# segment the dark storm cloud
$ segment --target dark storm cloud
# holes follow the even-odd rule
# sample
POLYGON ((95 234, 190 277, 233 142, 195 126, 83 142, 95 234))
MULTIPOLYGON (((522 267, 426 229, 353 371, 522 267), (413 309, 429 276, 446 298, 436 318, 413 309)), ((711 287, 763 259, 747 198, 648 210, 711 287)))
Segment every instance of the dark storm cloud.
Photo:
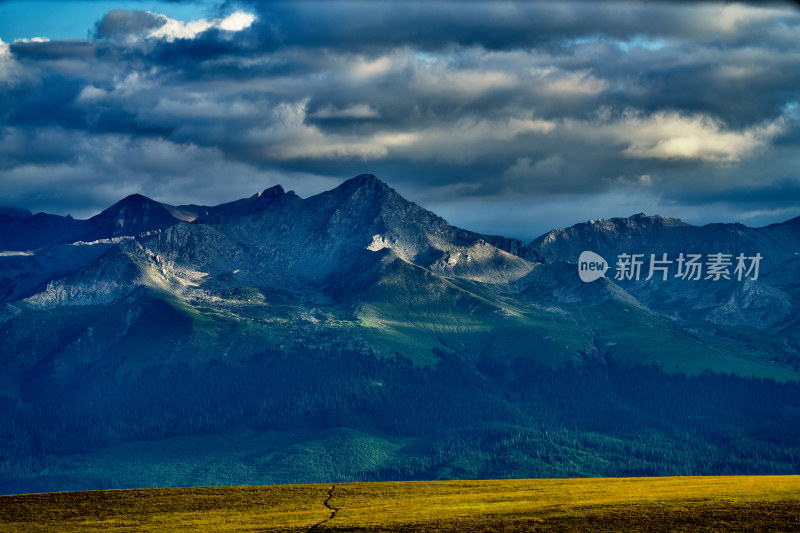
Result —
POLYGON ((113 38, 123 36, 141 36, 154 29, 162 27, 166 22, 165 20, 152 13, 143 11, 134 11, 119 9, 111 11, 107 14, 96 24, 95 31, 97 37, 102 38, 113 38))
POLYGON ((80 89, 80 81, 73 79, 55 75, 46 77, 41 80, 41 86, 37 90, 17 97, 16 104, 9 116, 9 123, 22 126, 39 125, 45 125, 49 124, 70 127, 78 127, 83 125, 84 121, 80 112, 71 108, 71 104, 80 89))
MULTIPOLYGON (((626 40, 639 35, 669 35, 690 38, 706 39, 717 35, 742 39, 757 35, 765 26, 756 21, 745 25, 739 20, 718 17, 722 3, 695 3, 693 16, 687 17, 682 2, 552 1, 489 2, 426 2, 422 1, 384 2, 378 10, 365 1, 333 2, 322 0, 301 2, 251 2, 263 21, 268 21, 263 30, 276 35, 284 46, 345 48, 352 51, 364 51, 404 46, 435 50, 452 46, 479 46, 492 50, 522 49, 589 35, 601 35, 612 38, 626 40)), ((779 1, 771 7, 783 6, 779 1)))
POLYGON ((60 41, 52 42, 48 41, 46 42, 16 42, 10 45, 11 51, 15 56, 21 59, 27 59, 40 60, 66 58, 89 58, 93 56, 95 52, 95 47, 93 43, 80 41, 60 41))
POLYGON ((140 192, 168 202, 215 203, 248 195, 278 181, 304 195, 332 187, 343 178, 372 171, 419 203, 442 211, 453 222, 482 231, 534 238, 556 220, 566 222, 655 210, 701 222, 706 217, 760 221, 767 211, 780 218, 797 204, 800 127, 800 13, 786 4, 744 4, 657 2, 239 2, 222 5, 218 18, 181 22, 148 12, 115 10, 98 21, 94 40, 61 42, 17 42, 0 46, 0 203, 90 215, 125 193, 140 192))

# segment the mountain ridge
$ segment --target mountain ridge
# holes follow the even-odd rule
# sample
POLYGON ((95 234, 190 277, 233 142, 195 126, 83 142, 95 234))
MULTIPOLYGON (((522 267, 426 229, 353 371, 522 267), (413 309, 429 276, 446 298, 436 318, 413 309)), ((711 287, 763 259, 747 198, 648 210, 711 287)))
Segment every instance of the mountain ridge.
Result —
MULTIPOLYGON (((548 317, 544 309, 603 306, 613 302, 633 312, 692 324, 699 319, 709 326, 749 326, 759 330, 788 327, 800 300, 791 272, 800 268, 800 234, 794 228, 800 218, 758 229, 730 223, 693 226, 669 217, 643 215, 586 222, 548 233, 530 243, 476 233, 449 225, 444 219, 406 199, 374 175, 361 174, 328 191, 304 199, 276 185, 250 197, 214 206, 169 206, 140 195, 131 195, 86 221, 32 215, 43 228, 64 222, 66 230, 39 231, 38 237, 51 235, 45 249, 0 258, 0 294, 2 301, 55 310, 63 306, 112 304, 143 288, 197 317, 220 305, 238 310, 230 316, 249 322, 251 313, 270 314, 265 308, 247 308, 231 294, 246 292, 275 295, 297 313, 305 301, 342 308, 357 325, 350 333, 365 334, 380 346, 414 350, 413 358, 430 361, 430 348, 452 349, 468 358, 478 358, 486 343, 460 325, 474 309, 482 309, 476 329, 499 327, 499 316, 520 330, 548 317), (668 280, 659 283, 616 278, 610 272, 605 280, 586 285, 576 275, 576 258, 583 249, 597 252, 614 266, 617 253, 666 253, 723 252, 764 253, 760 279, 748 283, 668 280), (422 353, 417 345, 414 321, 406 322, 419 311, 425 344, 422 353), (445 334, 436 320, 454 327, 445 334), (411 285, 397 276, 413 276, 411 285), (58 243, 70 236, 81 239, 58 243)), ((584 349, 564 340, 556 359, 565 360, 584 349)))
MULTIPOLYGON (((250 257, 252 276, 265 275, 275 285, 293 286, 294 277, 303 285, 318 283, 335 292, 336 272, 353 264, 387 262, 389 256, 375 257, 377 250, 390 250, 390 256, 421 266, 441 276, 521 287, 537 263, 576 262, 581 251, 589 249, 612 261, 618 253, 693 253, 699 250, 749 253, 763 252, 766 258, 761 266, 763 278, 784 285, 791 281, 779 273, 792 270, 800 247, 800 232, 794 231, 800 217, 760 228, 750 228, 741 224, 713 224, 695 226, 661 215, 593 220, 546 233, 528 244, 500 236, 488 236, 450 226, 444 219, 407 200, 373 174, 362 174, 343 182, 335 188, 304 199, 278 185, 247 198, 213 206, 169 206, 135 193, 87 220, 80 220, 43 214, 4 221, 10 226, 25 224, 33 232, 32 245, 16 247, 34 250, 36 244, 46 246, 52 259, 44 265, 34 253, 0 264, 0 288, 5 287, 6 301, 27 293, 64 271, 74 267, 82 254, 88 262, 98 256, 91 249, 112 246, 115 238, 131 237, 153 243, 156 252, 179 262, 184 259, 195 267, 237 270, 236 263, 250 257), (62 269, 53 264, 60 256, 72 258, 62 269), (226 243, 221 249, 215 243, 226 243)), ((622 282, 620 287, 648 306, 663 296, 663 290, 653 291, 622 282)), ((6 231, 3 235, 18 242, 26 238, 25 232, 6 231)), ((777 307, 786 308, 784 296, 775 295, 777 307)), ((773 291, 758 289, 751 294, 772 295, 773 291)), ((570 287, 561 287, 560 294, 570 293, 570 287)), ((533 277, 544 283, 540 273, 533 277)))
MULTIPOLYGON (((55 489, 101 486, 118 479, 117 465, 150 475, 157 484, 184 484, 188 474, 175 474, 178 463, 241 483, 240 466, 247 465, 249 480, 293 481, 330 479, 369 479, 502 476, 647 475, 796 470, 795 435, 800 367, 800 256, 797 220, 760 229, 736 225, 690 226, 674 219, 643 216, 583 223, 528 244, 462 230, 410 201, 372 175, 362 175, 306 199, 277 185, 245 199, 214 206, 169 206, 141 196, 129 196, 86 222, 43 215, 12 219, 31 226, 22 250, 0 253, 0 407, 10 416, 0 417, 0 490, 55 489), (738 280, 680 279, 616 279, 616 255, 623 253, 762 253, 762 270, 738 280), (609 260, 609 272, 589 284, 581 281, 575 254, 589 249, 609 260)), ((110 485, 140 484, 141 473, 110 485)))
MULTIPOLYGON (((32 301, 66 302, 75 291, 61 290, 60 297, 47 292, 56 290, 53 282, 133 239, 143 259, 134 261, 142 271, 127 282, 128 287, 140 286, 140 280, 177 295, 179 300, 203 301, 208 291, 233 290, 244 284, 264 290, 289 290, 304 298, 355 302, 383 277, 389 264, 401 260, 447 280, 476 284, 489 292, 491 299, 522 294, 538 294, 560 301, 598 305, 610 298, 637 308, 688 321, 700 318, 714 324, 751 325, 762 330, 790 319, 800 297, 790 273, 800 266, 800 232, 795 231, 800 217, 758 229, 736 224, 690 225, 675 218, 637 214, 630 217, 590 221, 547 233, 528 244, 502 237, 483 235, 449 225, 444 219, 410 201, 372 174, 361 174, 332 189, 304 199, 278 185, 247 198, 213 206, 169 206, 140 195, 131 195, 84 221, 40 214, 11 222, 29 224, 46 251, 17 254, 0 260, 0 294, 7 303, 40 295, 32 301), (682 253, 713 252, 763 254, 760 278, 744 285, 726 281, 689 283, 671 278, 660 284, 615 278, 609 273, 610 284, 583 285, 570 273, 581 251, 592 250, 614 264, 619 253, 666 254, 673 258, 682 253), (156 275, 145 266, 151 257, 161 257, 161 274, 156 275), (187 216, 175 217, 176 210, 187 216)), ((79 301, 94 301, 84 294, 79 301)))
MULTIPOLYGON (((75 240, 98 240, 122 235, 130 236, 149 231, 163 229, 180 221, 192 223, 213 223, 230 216, 241 216, 266 207, 272 201, 284 196, 321 205, 324 199, 335 204, 354 194, 372 201, 383 201, 384 196, 408 202, 384 182, 372 174, 362 174, 344 181, 333 189, 303 199, 291 191, 286 192, 279 183, 249 197, 212 206, 190 204, 175 206, 154 200, 139 193, 131 194, 99 213, 87 219, 77 219, 44 213, 33 214, 26 209, 9 206, 0 207, 0 228, 5 237, 0 239, 0 249, 11 251, 36 249, 37 245, 66 244, 75 240), (125 214, 152 216, 153 220, 124 226, 121 216, 125 214), (33 230, 54 233, 50 237, 37 235, 24 235, 24 229, 12 226, 22 221, 33 230), (71 227, 68 231, 59 232, 52 227, 59 225, 71 227), (26 248, 19 244, 28 238, 31 245, 26 248), (374 196, 365 196, 362 191, 368 191, 374 196), (23 233, 11 239, 13 233, 23 233), (152 215, 145 211, 155 211, 152 215)), ((478 237, 506 252, 535 261, 542 261, 541 249, 568 234, 609 231, 617 233, 685 228, 732 231, 741 229, 766 231, 800 226, 800 215, 789 220, 760 227, 747 226, 741 223, 713 223, 697 226, 663 215, 646 215, 642 212, 626 217, 618 217, 580 222, 568 227, 551 230, 528 242, 499 235, 481 234, 462 229, 463 234, 478 237)), ((422 211, 445 223, 444 219, 420 207, 422 211)), ((412 201, 407 203, 417 207, 412 201)))

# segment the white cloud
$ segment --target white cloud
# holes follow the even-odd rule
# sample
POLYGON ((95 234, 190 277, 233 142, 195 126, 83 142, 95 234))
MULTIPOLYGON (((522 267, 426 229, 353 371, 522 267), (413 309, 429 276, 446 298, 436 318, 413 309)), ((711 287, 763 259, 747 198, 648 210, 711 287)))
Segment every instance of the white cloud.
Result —
POLYGON ((438 98, 458 99, 464 102, 481 97, 493 91, 522 91, 534 99, 551 98, 564 98, 579 99, 596 96, 609 88, 609 83, 593 74, 589 69, 555 64, 555 57, 543 52, 531 50, 491 51, 476 47, 438 53, 410 53, 406 59, 411 75, 408 84, 414 95, 438 98))
POLYGON ((255 20, 255 15, 239 10, 228 16, 220 20, 219 21, 217 27, 222 30, 235 32, 243 30, 251 26, 255 20))
POLYGON ((6 86, 9 87, 13 87, 19 78, 20 72, 18 66, 11 53, 9 44, 5 43, 0 38, 0 87, 6 86))
POLYGON ((772 7, 765 7, 749 5, 738 3, 718 5, 711 4, 699 7, 699 17, 706 28, 726 36, 734 36, 754 25, 782 18, 786 14, 785 10, 772 7))
POLYGON ((727 128, 722 121, 705 114, 682 114, 675 111, 661 111, 648 115, 635 111, 626 111, 620 116, 612 117, 608 109, 601 108, 592 120, 566 119, 559 124, 560 129, 567 135, 594 143, 617 145, 624 157, 634 159, 687 160, 727 163, 735 163, 756 155, 760 151, 768 146, 771 140, 785 130, 785 119, 782 117, 738 130, 727 128))
POLYGON ((501 89, 511 89, 520 84, 515 74, 510 72, 492 71, 473 69, 461 69, 453 68, 449 65, 427 65, 423 63, 415 73, 414 78, 411 82, 411 88, 416 93, 420 92, 438 95, 447 94, 474 98, 492 90, 501 89))
POLYGON ((186 22, 179 21, 165 16, 156 14, 158 18, 164 21, 164 24, 158 28, 152 30, 145 36, 149 38, 163 39, 171 42, 177 39, 193 39, 199 34, 213 27, 213 23, 206 19, 202 19, 194 21, 186 22))
POLYGON ((110 94, 106 91, 98 88, 93 85, 88 85, 82 89, 77 98, 78 102, 92 103, 99 102, 105 100, 108 96, 110 94))
POLYGON ((525 134, 534 134, 547 135, 557 128, 557 122, 535 118, 533 114, 521 112, 519 116, 495 119, 483 119, 472 117, 465 117, 452 122, 420 129, 415 132, 414 141, 398 148, 397 152, 413 160, 434 160, 459 165, 471 164, 480 155, 492 155, 497 148, 497 143, 509 142, 525 134))
POLYGON ((735 162, 747 157, 764 146, 783 130, 783 120, 779 119, 737 131, 728 129, 719 121, 705 115, 684 116, 674 112, 661 112, 647 117, 635 115, 625 117, 617 126, 617 134, 630 143, 622 154, 634 158, 680 159, 696 159, 721 162, 735 162))
POLYGON ((530 89, 533 93, 552 97, 584 97, 597 95, 604 91, 608 88, 608 83, 604 80, 597 78, 588 71, 565 71, 552 67, 531 69, 530 75, 531 79, 530 89))
MULTIPOLYGON (((149 30, 144 34, 145 38, 165 40, 169 42, 182 39, 193 39, 203 32, 216 28, 224 31, 237 32, 245 29, 251 26, 257 17, 252 14, 239 10, 226 17, 213 19, 201 19, 185 22, 170 18, 162 14, 147 12, 154 20, 157 26, 149 30)), ((129 39, 138 41, 138 36, 129 34, 129 39)))
POLYGON ((392 151, 416 159, 432 159, 464 164, 474 160, 475 156, 493 150, 485 141, 508 141, 527 133, 548 133, 556 127, 555 123, 534 118, 531 113, 505 119, 489 120, 466 117, 449 124, 409 131, 386 130, 364 135, 356 133, 328 133, 317 127, 306 123, 307 111, 307 101, 280 104, 271 111, 267 126, 252 128, 243 135, 243 141, 248 145, 257 147, 263 158, 278 160, 340 158, 355 157, 367 160, 386 158, 392 151))
POLYGON ((10 54, 10 49, 9 44, 3 42, 3 41, 0 37, 0 67, 3 63, 1 62, 8 61, 10 54))
POLYGON ((392 70, 395 65, 390 56, 384 56, 377 59, 369 60, 362 57, 358 57, 351 61, 349 67, 350 74, 357 80, 362 81, 366 81, 385 74, 392 70))
POLYGON ((306 124, 306 113, 307 101, 292 103, 284 103, 277 106, 272 110, 268 126, 253 128, 244 134, 243 139, 247 144, 257 147, 265 158, 278 160, 331 158, 346 157, 358 157, 364 159, 373 159, 385 157, 388 153, 387 145, 392 139, 379 136, 373 138, 342 134, 327 134, 315 126, 306 124))
POLYGON ((34 37, 32 38, 24 38, 16 39, 15 38, 14 43, 43 43, 50 42, 50 39, 45 37, 34 37))

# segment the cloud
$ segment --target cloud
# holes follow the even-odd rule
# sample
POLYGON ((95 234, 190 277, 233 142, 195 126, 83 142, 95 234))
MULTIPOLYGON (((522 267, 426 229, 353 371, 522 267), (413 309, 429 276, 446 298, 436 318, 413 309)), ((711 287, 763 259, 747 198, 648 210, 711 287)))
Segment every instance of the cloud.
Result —
POLYGON ((165 25, 169 19, 165 16, 145 11, 133 11, 121 9, 117 9, 111 11, 102 18, 96 25, 96 35, 101 38, 126 38, 134 40, 146 37, 149 33, 165 25))
POLYGON ((565 162, 564 158, 560 155, 553 155, 537 161, 533 165, 530 157, 524 157, 518 158, 514 164, 503 172, 503 178, 513 181, 528 180, 550 180, 559 178, 564 168, 565 162))
POLYGON ((397 152, 411 159, 419 159, 445 162, 449 164, 461 166, 474 163, 478 158, 492 155, 505 146, 529 135, 545 135, 557 128, 553 122, 536 118, 531 112, 523 112, 518 116, 496 119, 489 119, 469 116, 434 126, 419 129, 416 133, 408 132, 410 142, 398 145, 397 152))
POLYGON ((164 15, 145 11, 133 11, 121 9, 116 9, 105 15, 96 25, 96 35, 101 38, 123 39, 129 42, 134 42, 144 39, 162 39, 168 42, 194 39, 204 32, 214 29, 230 32, 236 32, 241 31, 251 26, 256 18, 253 14, 239 10, 223 18, 211 19, 202 19, 186 22, 173 19, 164 15))
POLYGON ((600 139, 614 140, 627 146, 621 152, 623 156, 631 158, 677 160, 696 160, 713 162, 732 163, 752 156, 785 130, 785 120, 781 117, 740 130, 725 129, 724 124, 710 116, 697 114, 685 115, 672 111, 657 112, 651 115, 627 111, 620 117, 600 123, 584 122, 570 120, 565 122, 565 128, 576 135, 588 135, 600 139))
POLYGON ((418 137, 415 133, 381 133, 370 136, 348 135, 324 132, 319 128, 306 122, 306 101, 290 104, 280 104, 271 111, 272 115, 269 126, 252 128, 246 132, 241 139, 244 144, 259 152, 261 158, 268 160, 355 158, 366 160, 385 157, 391 147, 408 145, 417 141, 418 137))
POLYGON ((455 46, 466 47, 476 46, 489 50, 529 49, 586 37, 601 36, 622 42, 649 36, 702 40, 751 38, 779 24, 791 9, 785 5, 709 2, 632 2, 616 1, 594 2, 577 1, 459 2, 427 2, 423 0, 411 0, 403 2, 386 2, 378 8, 368 7, 361 1, 339 2, 252 2, 253 8, 259 10, 261 19, 275 21, 268 30, 278 36, 283 47, 340 48, 364 51, 408 46, 437 52, 455 46))
POLYGON ((12 85, 12 80, 15 75, 14 71, 15 67, 13 59, 11 55, 9 45, 0 39, 0 84, 8 86, 12 85))
POLYGON ((146 36, 147 38, 164 39, 167 41, 173 41, 177 39, 194 39, 200 34, 211 29, 217 29, 232 32, 238 32, 251 26, 255 19, 255 15, 241 11, 237 11, 232 14, 224 18, 218 19, 203 19, 192 21, 186 23, 172 19, 163 15, 158 15, 164 19, 164 24, 150 31, 146 36))
POLYGON ((239 32, 251 26, 255 20, 255 15, 239 10, 221 19, 216 22, 216 27, 224 31, 239 32))
POLYGON ((698 159, 710 161, 736 162, 763 147, 783 130, 783 121, 778 119, 766 124, 754 126, 741 131, 726 131, 721 123, 708 116, 696 116, 686 117, 673 113, 659 113, 645 119, 634 117, 624 119, 621 125, 624 130, 621 135, 630 139, 630 144, 623 153, 630 157, 672 159, 698 159))
POLYGON ((309 116, 320 119, 371 119, 379 117, 379 113, 371 105, 362 103, 360 104, 353 104, 343 108, 336 108, 329 104, 325 107, 316 111, 309 116))
POLYGON ((516 73, 465 68, 454 68, 450 65, 444 64, 429 64, 429 60, 415 66, 411 88, 418 94, 426 94, 449 98, 456 98, 463 101, 473 99, 491 91, 498 90, 512 89, 518 87, 520 83, 516 73))

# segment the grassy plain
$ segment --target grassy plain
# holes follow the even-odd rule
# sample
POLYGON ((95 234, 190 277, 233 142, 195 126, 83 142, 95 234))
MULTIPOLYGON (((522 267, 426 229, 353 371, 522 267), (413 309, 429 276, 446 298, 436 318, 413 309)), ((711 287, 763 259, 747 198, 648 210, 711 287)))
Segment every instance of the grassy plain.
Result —
POLYGON ((733 477, 696 477, 400 482, 168 489, 148 489, 72 492, 7 496, 0 497, 0 532, 56 531, 62 532, 123 530, 130 531, 258 531, 279 532, 334 531, 510 532, 523 531, 565 532, 570 531, 771 531, 800 531, 800 476, 741 476, 733 477))

